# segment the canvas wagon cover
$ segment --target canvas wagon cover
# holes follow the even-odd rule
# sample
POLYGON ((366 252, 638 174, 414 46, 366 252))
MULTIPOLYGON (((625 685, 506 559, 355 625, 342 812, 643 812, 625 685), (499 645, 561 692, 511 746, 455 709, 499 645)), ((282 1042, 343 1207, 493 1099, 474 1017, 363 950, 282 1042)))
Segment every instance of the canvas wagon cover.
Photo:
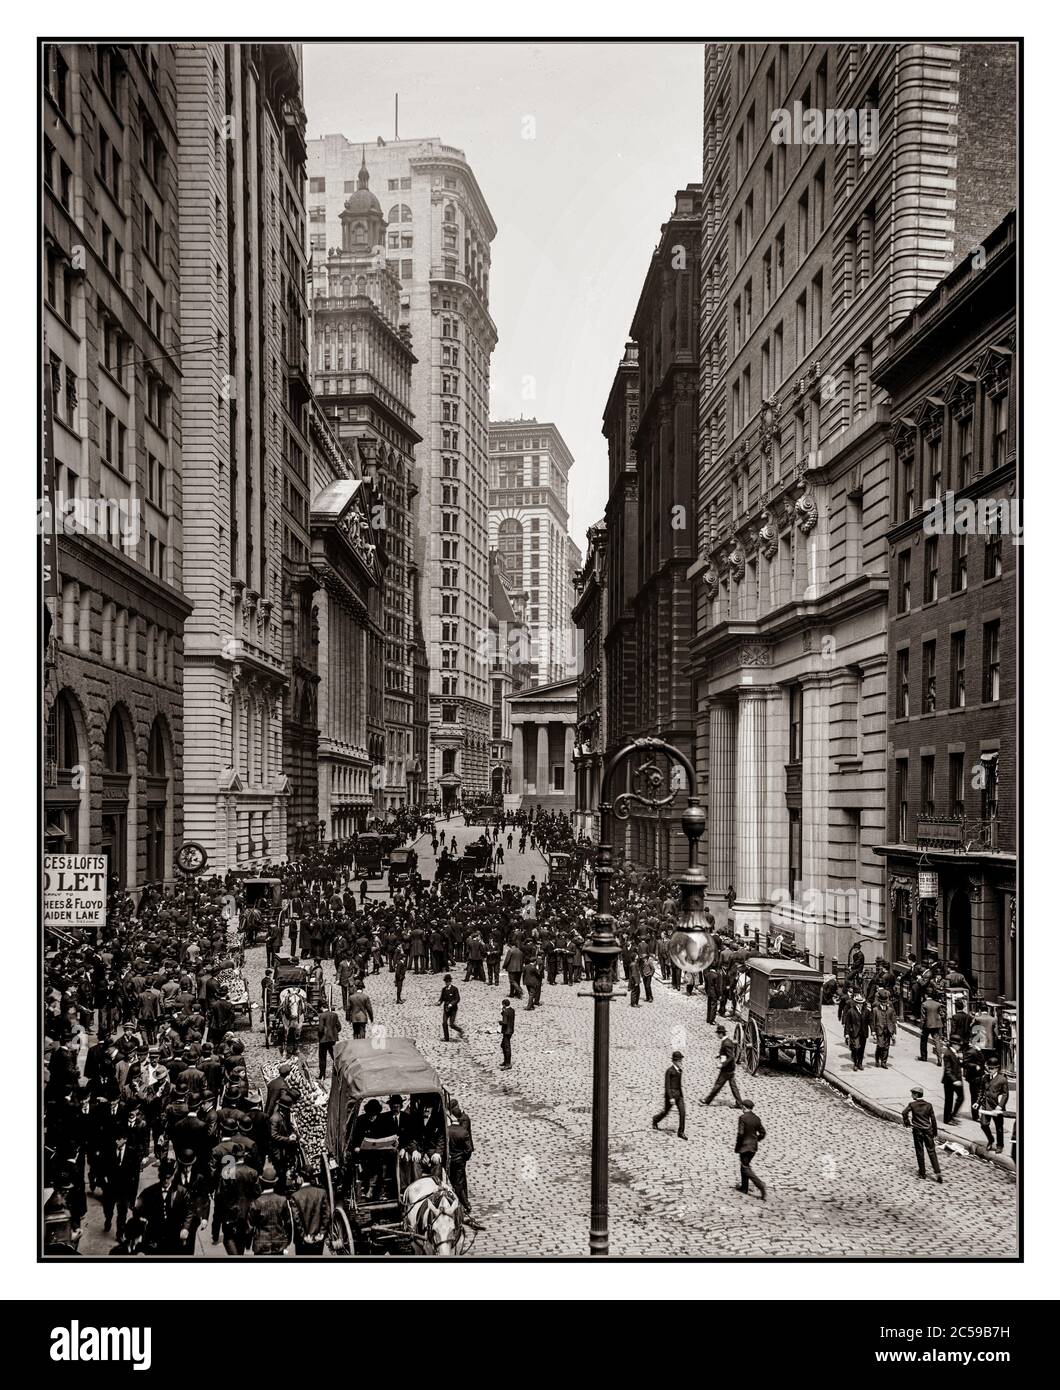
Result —
POLYGON ((443 1094, 441 1079, 436 1071, 420 1054, 410 1038, 386 1037, 375 1039, 349 1039, 339 1042, 335 1049, 334 1064, 328 1108, 328 1147, 333 1155, 340 1156, 344 1148, 350 1118, 364 1097, 384 1097, 394 1094, 443 1094))

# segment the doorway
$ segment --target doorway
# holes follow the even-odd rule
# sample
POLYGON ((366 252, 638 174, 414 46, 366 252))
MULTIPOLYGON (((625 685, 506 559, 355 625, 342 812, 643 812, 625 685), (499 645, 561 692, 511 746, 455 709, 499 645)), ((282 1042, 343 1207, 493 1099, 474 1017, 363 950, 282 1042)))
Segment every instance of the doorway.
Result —
POLYGON ((970 980, 972 973, 972 944, 970 899, 965 891, 959 890, 951 897, 949 912, 949 955, 956 963, 958 970, 970 980))

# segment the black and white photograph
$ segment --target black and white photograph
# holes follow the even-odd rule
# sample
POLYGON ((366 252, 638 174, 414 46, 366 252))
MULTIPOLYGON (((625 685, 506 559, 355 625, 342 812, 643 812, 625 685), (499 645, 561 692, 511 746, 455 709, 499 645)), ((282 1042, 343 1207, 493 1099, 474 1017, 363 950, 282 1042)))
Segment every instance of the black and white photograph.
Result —
MULTIPOLYGON (((33 997, 38 1102, 6 1136, 35 1182, 36 1265, 83 1267, 99 1298, 122 1272, 191 1263, 238 1298, 264 1258, 275 1297, 314 1259, 351 1292, 340 1266, 584 1262, 692 1261, 726 1263, 744 1298, 810 1296, 817 1265, 874 1262, 899 1299, 908 1265, 1023 1261, 1022 569, 1023 40, 1019 37, 739 38, 240 37, 252 16, 228 13, 233 36, 122 37, 89 9, 76 39, 37 37, 36 262, 22 228, 20 278, 36 277, 38 402, 12 404, 38 430, 36 736, 7 732, 36 754, 37 835, 6 866, 36 899, 37 931, 10 987, 33 997)), ((964 1267, 932 1277, 989 1300, 1007 1275, 964 1267)))

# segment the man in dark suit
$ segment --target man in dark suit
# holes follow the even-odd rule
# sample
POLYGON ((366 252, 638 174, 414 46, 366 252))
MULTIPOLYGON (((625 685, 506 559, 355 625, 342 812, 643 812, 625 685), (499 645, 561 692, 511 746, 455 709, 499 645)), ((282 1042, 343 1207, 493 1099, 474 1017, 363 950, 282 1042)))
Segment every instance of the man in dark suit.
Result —
POLYGON ((944 1050, 942 1059, 943 1067, 942 1083, 944 1094, 944 1123, 948 1124, 956 1118, 964 1102, 963 1064, 959 1042, 951 1037, 944 1050))
POLYGON ((765 1138, 766 1132, 761 1120, 754 1112, 754 1100, 745 1097, 742 1102, 743 1112, 739 1117, 735 1148, 740 1160, 741 1167, 739 1189, 745 1195, 749 1189, 749 1182, 754 1183, 762 1200, 766 1200, 767 1194, 766 1186, 755 1173, 752 1167, 752 1161, 758 1149, 759 1142, 765 1138))
POLYGON ((936 1182, 941 1184, 942 1180, 935 1145, 937 1134, 937 1122, 932 1105, 923 1099, 923 1089, 915 1086, 911 1091, 912 1099, 902 1113, 903 1124, 908 1128, 912 1128, 919 1178, 926 1178, 925 1152, 930 1160, 936 1182))
POLYGON ((661 1112, 652 1118, 652 1129, 658 1129, 660 1123, 669 1113, 672 1108, 676 1107, 679 1119, 678 1138, 687 1139, 685 1132, 686 1115, 683 1091, 682 1071, 683 1053, 676 1051, 672 1055, 672 1062, 665 1072, 664 1081, 664 1106, 661 1112))
POLYGON ((864 1070, 863 1063, 866 1044, 871 1022, 871 1014, 865 998, 859 991, 854 996, 853 1000, 845 1011, 843 1021, 844 1032, 855 1070, 864 1070))
POLYGON ((709 1106, 724 1087, 728 1085, 734 1098, 734 1105, 739 1107, 742 1102, 736 1078, 736 1047, 734 1041, 727 1037, 725 1025, 718 1024, 715 1029, 719 1039, 719 1053, 717 1054, 720 1065, 715 1083, 710 1093, 699 1103, 709 1106))
POLYGON ((328 1060, 329 1055, 334 1066, 334 1047, 340 1036, 342 1024, 340 1016, 329 1004, 320 1014, 318 1020, 318 1045, 319 1079, 325 1079, 328 1060))
POLYGON ((101 1155, 102 1203, 104 1215, 104 1231, 110 1231, 115 1212, 117 1216, 116 1236, 119 1241, 123 1240, 127 1217, 134 1205, 138 1194, 143 1156, 143 1150, 133 1143, 125 1126, 118 1130, 101 1155))

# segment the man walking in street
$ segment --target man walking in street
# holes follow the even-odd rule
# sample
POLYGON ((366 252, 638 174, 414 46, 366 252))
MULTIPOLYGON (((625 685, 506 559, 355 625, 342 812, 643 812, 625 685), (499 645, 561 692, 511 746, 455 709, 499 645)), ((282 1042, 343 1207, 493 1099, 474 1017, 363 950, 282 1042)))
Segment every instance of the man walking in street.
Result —
POLYGON ((509 998, 505 998, 502 1002, 501 1020, 501 1044, 503 1060, 500 1069, 511 1069, 512 1061, 512 1037, 514 1033, 515 1021, 515 1014, 509 998))
POLYGON ((875 1043, 875 1063, 877 1067, 887 1068, 889 1052, 892 1040, 897 1031, 897 1020, 895 1011, 890 999, 889 991, 881 989, 877 994, 872 1011, 872 1025, 875 1043))
POLYGON ((930 1161, 936 1182, 942 1184, 942 1179, 935 1144, 938 1131, 933 1105, 923 1099, 924 1092, 920 1086, 911 1089, 912 1100, 902 1112, 903 1124, 908 1128, 912 1128, 919 1178, 926 1179, 925 1151, 930 1161))
POLYGON ((944 1094, 944 1123, 948 1124, 957 1117, 964 1101, 963 1064, 958 1042, 952 1038, 947 1043, 942 1057, 943 1073, 942 1082, 944 1094))
POLYGON ((653 1003, 652 980, 654 973, 654 966, 651 956, 644 951, 639 957, 640 981, 646 1003, 653 1003))
POLYGON ((456 1022, 460 996, 459 991, 453 983, 451 973, 444 976, 443 987, 439 999, 439 1003, 442 1008, 442 1019, 443 1041, 450 1041, 449 1031, 451 1027, 464 1039, 464 1029, 456 1022))
POLYGON ((468 1222, 474 1229, 482 1229, 473 1218, 467 1185, 466 1166, 474 1151, 470 1119, 455 1098, 450 1100, 449 1108, 451 1116, 451 1122, 448 1127, 449 1169, 450 1182, 463 1207, 468 1222))
POLYGON ((677 1107, 679 1123, 677 1134, 680 1139, 687 1139, 685 1132, 686 1118, 682 1074, 683 1053, 675 1050, 672 1054, 672 1061, 664 1076, 664 1107, 652 1120, 652 1129, 658 1129, 660 1123, 669 1113, 672 1108, 677 1107))
POLYGON ((939 1042, 941 1027, 941 1004, 934 992, 930 990, 922 1000, 920 1012, 921 1031, 920 1038, 920 1061, 928 1062, 927 1048, 930 1039, 935 1055, 936 1065, 941 1065, 939 1042))
POLYGON ((510 984, 509 998, 522 998, 521 978, 523 967, 523 953, 519 945, 511 945, 508 950, 504 963, 503 968, 508 975, 510 984))
POLYGON ((719 1051, 717 1055, 720 1065, 715 1083, 710 1093, 699 1102, 705 1106, 709 1106, 724 1087, 728 1085, 734 1097, 733 1105, 739 1107, 743 1104, 736 1079, 736 1047, 734 1041, 727 1037, 725 1025, 717 1024, 716 1029, 719 1040, 719 1051))
POLYGON ((354 1039, 361 1039, 365 1037, 367 1023, 374 1021, 372 1006, 370 999, 364 988, 363 981, 358 978, 353 984, 349 998, 347 1016, 352 1028, 354 1039))
POLYGON ((739 1117, 735 1148, 740 1160, 740 1177, 739 1190, 746 1195, 749 1189, 749 1182, 754 1183, 762 1200, 766 1201, 767 1193, 766 1186, 752 1169, 752 1161, 757 1151, 759 1142, 765 1138, 766 1132, 763 1124, 754 1111, 754 1101, 748 1097, 742 1100, 742 1113, 739 1117))
POLYGON ((844 1013, 843 1024, 845 1036, 855 1071, 864 1070, 864 1056, 871 1020, 870 1011, 863 994, 859 991, 854 996, 853 1000, 844 1013))
POLYGON ((402 992, 407 969, 406 957, 403 946, 399 943, 395 949, 392 956, 394 979, 396 990, 396 1003, 402 1003, 402 992))
POLYGON ((341 1018, 329 1003, 321 1012, 318 1019, 318 1045, 319 1079, 323 1080, 326 1075, 327 1060, 330 1055, 334 1067, 334 1047, 341 1034, 341 1018))
POLYGON ((980 1094, 979 1122, 987 1141, 987 1151, 1004 1152, 1004 1120, 1009 1097, 1009 1083, 1006 1075, 996 1062, 988 1064, 987 1075, 980 1094), (990 1133, 993 1124, 994 1134, 990 1133))

